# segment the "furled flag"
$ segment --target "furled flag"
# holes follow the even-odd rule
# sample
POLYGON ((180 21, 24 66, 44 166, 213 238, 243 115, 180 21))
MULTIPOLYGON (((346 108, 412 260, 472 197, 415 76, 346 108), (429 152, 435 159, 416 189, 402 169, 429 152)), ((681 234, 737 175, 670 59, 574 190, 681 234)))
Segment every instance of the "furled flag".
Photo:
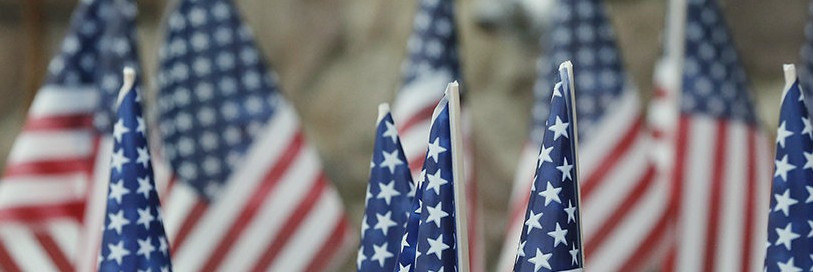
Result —
POLYGON ((810 271, 813 266, 813 245, 811 241, 813 230, 813 211, 808 207, 813 200, 813 127, 805 103, 805 96, 800 87, 794 65, 784 65, 786 84, 781 102, 777 140, 774 173, 767 233, 767 253, 764 265, 765 271, 810 271))
MULTIPOLYGON (((802 46, 801 51, 802 64, 799 70, 801 76, 800 79, 801 84, 804 93, 809 96, 813 96, 813 2, 811 2, 808 7, 808 20, 805 25, 804 30, 805 42, 802 46)), ((813 102, 807 102, 809 112, 813 111, 813 102)))
POLYGON ((524 224, 516 253, 516 258, 513 271, 580 271, 585 266, 582 251, 581 224, 579 192, 579 164, 577 152, 577 118, 573 107, 575 101, 573 67, 570 62, 563 62, 560 67, 560 82, 555 85, 551 98, 550 111, 537 162, 537 168, 533 183, 530 187, 530 197, 525 215, 524 224))
POLYGON ((656 100, 653 104, 651 121, 663 144, 654 155, 671 184, 670 226, 674 238, 668 248, 663 271, 759 271, 764 259, 766 218, 762 213, 768 209, 770 166, 768 141, 763 133, 748 90, 745 73, 740 63, 724 18, 715 0, 693 0, 689 1, 673 1, 669 8, 664 55, 656 71, 656 100))
POLYGON ((165 42, 160 51, 160 67, 157 80, 159 91, 157 104, 159 127, 163 141, 162 151, 178 181, 170 184, 165 205, 165 225, 173 247, 173 263, 176 268, 190 271, 205 270, 244 271, 321 271, 333 266, 343 255, 353 237, 339 195, 323 173, 318 154, 306 141, 293 108, 280 94, 276 77, 266 64, 256 45, 250 28, 244 24, 232 0, 181 0, 168 15, 165 42))
POLYGON ((113 144, 110 136, 117 92, 122 83, 121 72, 124 66, 138 67, 135 28, 136 7, 133 0, 89 0, 78 2, 59 52, 50 62, 46 81, 36 94, 24 126, 11 151, 0 186, 0 271, 95 271, 101 235, 99 228, 103 223, 105 194, 110 172, 108 165, 113 144))
POLYGON ((396 256, 399 251, 408 217, 412 212, 412 199, 415 193, 415 187, 412 181, 410 171, 405 158, 396 127, 389 110, 389 105, 385 103, 379 106, 379 111, 374 148, 371 163, 370 177, 367 189, 365 214, 362 220, 361 243, 357 256, 357 271, 392 271, 396 265, 396 256))
POLYGON ((656 248, 666 242, 667 181, 654 178, 655 169, 647 157, 651 136, 645 129, 637 89, 623 70, 623 62, 613 29, 607 17, 604 3, 599 0, 559 0, 554 6, 554 27, 542 43, 547 49, 539 62, 539 76, 534 88, 535 98, 531 136, 523 151, 515 179, 507 232, 498 269, 504 272, 513 269, 516 247, 522 228, 536 166, 535 162, 543 137, 548 130, 546 123, 558 64, 568 60, 574 60, 576 96, 578 102, 575 106, 580 123, 578 129, 581 155, 583 227, 585 258, 590 265, 609 271, 644 271, 656 252, 656 248))
MULTIPOLYGON (((459 60, 458 44, 454 4, 454 0, 418 0, 419 5, 414 20, 413 31, 407 43, 408 56, 404 63, 403 84, 397 94, 393 104, 393 117, 398 123, 403 142, 403 147, 413 175, 413 179, 417 180, 422 167, 427 146, 426 138, 430 130, 431 117, 437 101, 443 96, 442 91, 449 81, 462 81, 459 60)), ((477 197, 477 189, 473 164, 474 157, 470 134, 470 120, 464 108, 462 119, 464 137, 465 169, 468 194, 468 213, 472 268, 474 272, 485 272, 483 231, 477 197)))
POLYGON ((146 124, 142 113, 141 96, 135 82, 135 72, 130 68, 124 68, 124 82, 118 102, 117 119, 113 129, 114 145, 110 166, 110 180, 99 260, 98 271, 171 271, 169 246, 164 229, 160 203, 155 183, 147 140, 146 124))

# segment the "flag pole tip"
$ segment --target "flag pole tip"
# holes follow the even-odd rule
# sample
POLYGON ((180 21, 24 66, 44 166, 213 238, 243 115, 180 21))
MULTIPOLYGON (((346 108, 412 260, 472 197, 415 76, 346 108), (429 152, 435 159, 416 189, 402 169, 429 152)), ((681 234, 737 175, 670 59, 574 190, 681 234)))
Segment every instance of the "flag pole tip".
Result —
POLYGON ((378 106, 378 112, 377 123, 381 121, 386 115, 390 113, 390 108, 389 104, 385 102, 386 103, 380 103, 378 106))
POLYGON ((794 82, 796 79, 796 72, 795 65, 793 64, 784 64, 783 67, 784 74, 785 76, 785 80, 786 84, 794 82))
POLYGON ((569 60, 567 60, 560 64, 559 68, 560 70, 566 68, 572 68, 573 66, 571 61, 569 60))
POLYGON ((133 68, 128 66, 123 69, 123 83, 118 95, 117 102, 117 107, 120 105, 127 93, 131 90, 135 83, 136 73, 133 68))

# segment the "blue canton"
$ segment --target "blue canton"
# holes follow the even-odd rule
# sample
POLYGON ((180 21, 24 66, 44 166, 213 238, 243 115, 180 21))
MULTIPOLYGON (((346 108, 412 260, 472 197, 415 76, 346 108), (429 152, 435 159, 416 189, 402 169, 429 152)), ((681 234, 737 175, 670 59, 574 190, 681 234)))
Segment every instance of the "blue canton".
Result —
POLYGON ((453 80, 460 80, 461 75, 458 54, 457 37, 454 10, 454 0, 419 0, 419 7, 414 20, 414 28, 407 45, 408 58, 404 65, 404 86, 409 84, 423 74, 440 70, 449 72, 453 80))
POLYGON ((370 177, 367 190, 365 215, 362 220, 361 243, 357 257, 357 271, 392 271, 396 266, 396 256, 399 252, 406 223, 409 215, 412 211, 411 203, 415 191, 410 172, 392 116, 388 112, 378 123, 374 149, 371 164, 370 177))
POLYGON ((243 23, 237 10, 231 0, 183 0, 168 17, 168 32, 160 52, 160 69, 158 75, 159 97, 157 105, 160 121, 159 128, 163 138, 165 155, 181 181, 189 183, 208 199, 216 196, 233 170, 244 156, 259 131, 274 114, 281 99, 278 89, 275 75, 270 73, 255 43, 251 30, 243 23))
MULTIPOLYGON (((805 41, 801 49, 802 64, 799 70, 800 74, 800 80, 804 93, 809 97, 813 97, 813 3, 812 1, 808 7, 808 20, 805 25, 804 30, 805 41)), ((807 102, 808 112, 813 111, 813 106, 811 102, 807 102)))
POLYGON ((575 121, 573 116, 570 80, 567 69, 564 65, 560 68, 561 81, 555 85, 551 100, 551 112, 548 118, 547 127, 541 147, 536 172, 518 248, 514 271, 559 271, 575 269, 583 267, 577 172, 576 165, 577 157, 575 152, 577 135, 574 134, 575 121))
POLYGON ((770 209, 768 224, 768 240, 765 267, 766 271, 810 271, 813 266, 813 211, 813 145, 813 127, 804 101, 804 97, 797 78, 793 78, 794 82, 785 93, 780 111, 779 126, 777 134, 775 169, 773 178, 770 209))
POLYGON ((425 167, 424 167, 421 174, 420 188, 417 189, 413 199, 411 209, 401 242, 399 254, 397 254, 397 266, 391 271, 398 272, 406 272, 415 271, 415 261, 417 252, 416 248, 418 236, 418 232, 421 221, 422 198, 423 192, 426 189, 424 185, 425 167))
POLYGON ((579 121, 579 137, 584 140, 591 136, 590 132, 596 124, 601 123, 606 111, 612 108, 625 91, 635 91, 623 69, 623 61, 616 42, 616 36, 607 16, 602 0, 558 0, 555 7, 556 11, 553 25, 549 38, 543 39, 543 46, 547 49, 538 62, 539 74, 534 88, 535 100, 533 108, 533 127, 530 138, 537 144, 541 144, 546 127, 545 122, 548 118, 551 93, 558 77, 557 70, 558 64, 569 60, 573 60, 575 73, 579 74, 575 83, 578 87, 576 108, 579 121))
POLYGON ((98 271, 170 271, 171 267, 169 247, 162 221, 160 204, 154 181, 152 165, 146 137, 147 133, 137 89, 133 87, 125 96, 118 110, 118 119, 114 126, 114 146, 111 162, 111 172, 105 222, 99 259, 98 271))
POLYGON ((687 22, 685 32, 685 56, 683 66, 682 87, 683 91, 680 100, 682 113, 703 115, 716 118, 740 121, 750 124, 756 124, 757 120, 748 88, 744 70, 740 63, 729 32, 719 7, 715 0, 690 0, 687 7, 687 22))

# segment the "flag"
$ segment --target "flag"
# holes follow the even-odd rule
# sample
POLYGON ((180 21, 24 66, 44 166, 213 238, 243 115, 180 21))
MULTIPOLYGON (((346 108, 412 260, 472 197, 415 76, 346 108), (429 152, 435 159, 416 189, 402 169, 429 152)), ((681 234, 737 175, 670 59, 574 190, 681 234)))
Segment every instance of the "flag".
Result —
POLYGON ((651 145, 651 134, 646 130, 636 87, 625 72, 613 29, 602 1, 596 0, 561 0, 553 6, 555 15, 549 38, 542 41, 546 49, 539 62, 539 76, 534 87, 535 101, 533 108, 531 134, 519 160, 510 205, 509 222, 498 267, 499 271, 510 271, 513 267, 516 248, 524 222, 523 215, 526 211, 539 147, 548 128, 545 123, 548 119, 550 99, 558 64, 573 59, 575 72, 576 108, 580 123, 578 129, 581 156, 583 227, 585 258, 591 267, 598 267, 608 271, 640 271, 646 269, 649 261, 665 241, 668 186, 665 180, 655 179, 655 167, 648 162, 647 153, 651 145))
POLYGON ((112 144, 110 136, 117 92, 122 83, 121 72, 124 66, 138 67, 135 28, 136 6, 132 0, 89 0, 78 2, 67 31, 56 56, 49 62, 46 81, 38 91, 30 108, 24 125, 11 150, 0 186, 0 271, 87 271, 95 269, 101 235, 99 229, 104 219, 104 197, 110 172, 108 166, 112 144))
POLYGON ((244 24, 237 8, 231 0, 182 0, 168 15, 165 42, 161 48, 157 82, 159 89, 157 107, 163 157, 167 160, 177 181, 169 185, 165 206, 165 223, 172 247, 174 267, 188 271, 205 270, 243 271, 256 270, 281 271, 317 271, 329 269, 348 248, 346 243, 353 239, 339 195, 325 176, 317 153, 306 141, 292 105, 283 98, 279 90, 276 75, 267 67, 255 42, 251 29, 244 24))
POLYGON ((370 175, 365 202, 365 211, 361 226, 361 243, 357 256, 357 271, 392 271, 396 265, 396 256, 399 251, 407 220, 412 211, 412 200, 415 193, 415 187, 412 182, 411 175, 400 141, 397 130, 389 110, 389 105, 385 103, 379 106, 379 111, 374 148, 370 166, 370 175))
POLYGON ((577 120, 573 106, 575 101, 573 94, 573 65, 569 62, 564 62, 560 67, 560 82, 555 85, 551 98, 549 117, 538 157, 536 174, 530 189, 530 194, 521 235, 516 253, 516 259, 513 271, 549 271, 580 271, 585 266, 582 251, 580 204, 579 195, 579 158, 576 151, 579 135, 576 134, 577 120))
POLYGON ((425 173, 425 166, 424 169, 421 173, 414 196, 411 207, 401 240, 400 247, 397 255, 396 253, 396 265, 392 271, 395 272, 406 272, 415 271, 415 263, 417 255, 417 243, 419 226, 421 221, 422 201, 423 192, 426 188, 424 187, 425 173))
MULTIPOLYGON (((408 56, 403 65, 403 83, 396 95, 393 105, 393 117, 399 124, 398 129, 402 137, 404 150, 413 175, 413 180, 418 180, 427 146, 425 141, 430 129, 431 117, 437 101, 443 96, 442 91, 450 81, 462 81, 459 59, 456 19, 453 0, 418 0, 419 6, 413 22, 413 31, 410 36, 407 45, 408 56)), ((464 108, 462 119, 464 138, 465 167, 467 187, 468 211, 471 258, 471 269, 475 272, 485 272, 484 240, 477 197, 477 189, 473 164, 474 156, 471 139, 470 120, 464 108)))
POLYGON ((805 103, 805 97, 800 85, 793 65, 784 65, 786 83, 780 108, 779 127, 777 131, 777 140, 774 172, 767 232, 767 254, 765 260, 765 271, 810 271, 813 266, 813 261, 810 257, 813 253, 813 246, 810 242, 811 233, 813 233, 813 215, 807 208, 813 199, 813 174, 809 169, 813 170, 813 152, 806 152, 809 150, 813 151, 813 127, 805 103))
POLYGON ((162 221, 160 203, 155 183, 147 140, 146 123, 142 115, 141 96, 135 82, 135 72, 130 68, 124 68, 125 81, 118 101, 117 120, 114 126, 113 135, 115 140, 110 165, 110 180, 99 260, 98 271, 171 271, 169 247, 162 221))
POLYGON ((758 120, 748 88, 744 70, 741 66, 724 18, 715 0, 694 0, 687 3, 673 2, 669 9, 664 56, 656 69, 657 102, 653 106, 657 132, 662 133, 665 149, 654 149, 667 152, 654 156, 667 168, 663 175, 671 180, 670 223, 673 235, 664 266, 664 271, 759 271, 764 258, 766 219, 761 213, 768 209, 769 145, 758 120))

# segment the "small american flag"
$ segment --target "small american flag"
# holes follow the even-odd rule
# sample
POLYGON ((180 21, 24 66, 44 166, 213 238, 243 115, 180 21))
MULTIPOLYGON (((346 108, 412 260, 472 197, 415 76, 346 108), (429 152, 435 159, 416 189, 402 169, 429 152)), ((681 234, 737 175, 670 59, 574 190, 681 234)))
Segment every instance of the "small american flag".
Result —
POLYGON ((134 84, 135 75, 132 70, 125 70, 125 81, 113 131, 114 146, 111 158, 109 187, 98 268, 99 271, 171 271, 170 251, 161 216, 161 208, 155 183, 147 140, 146 124, 142 114, 141 97, 137 88, 134 84))
POLYGON ((765 271, 810 271, 813 266, 813 247, 810 243, 813 232, 813 215, 810 211, 808 205, 813 202, 813 127, 805 103, 805 97, 800 87, 794 65, 785 65, 786 88, 784 92, 781 104, 778 129, 774 172, 767 232, 767 254, 765 260, 765 271))
POLYGON ((341 201, 335 189, 324 175, 318 155, 305 139, 294 109, 280 94, 276 75, 270 71, 255 43, 252 31, 243 21, 232 0, 183 0, 168 14, 166 40, 160 51, 160 67, 158 75, 159 97, 157 108, 163 153, 178 181, 169 185, 165 206, 165 225, 171 241, 174 267, 185 271, 212 270, 235 271, 317 271, 329 269, 347 248, 352 237, 341 201))
POLYGON ((671 199, 670 214, 674 236, 664 267, 664 271, 757 271, 764 263, 766 218, 763 214, 768 208, 770 165, 768 142, 760 125, 748 90, 746 77, 718 4, 713 0, 692 0, 670 9, 671 22, 668 26, 666 45, 673 46, 668 48, 656 71, 659 100, 654 116, 668 116, 672 119, 660 123, 657 129, 664 134, 663 139, 671 151, 664 156, 668 169, 664 173, 671 181, 671 199))
POLYGON ((581 220, 579 204, 578 158, 576 150, 578 136, 576 133, 577 121, 573 107, 575 100, 573 96, 573 68, 570 62, 564 62, 560 67, 561 81, 555 85, 551 99, 551 108, 538 158, 536 174, 530 190, 530 196, 514 265, 514 271, 580 271, 584 266, 581 233, 581 220))
POLYGON ((58 53, 50 62, 46 81, 37 94, 28 112, 27 120, 10 153, 0 187, 0 271, 90 271, 95 269, 101 234, 99 227, 103 224, 104 196, 110 174, 108 165, 113 142, 107 145, 111 133, 117 92, 122 83, 121 72, 125 66, 138 67, 135 37, 135 19, 137 11, 133 0, 88 0, 79 2, 73 14, 69 28, 58 53))
POLYGON ((412 200, 415 193, 415 187, 412 182, 411 175, 400 141, 397 130, 387 104, 381 104, 379 111, 379 117, 371 163, 370 177, 367 189, 365 213, 361 225, 361 244, 357 256, 357 271, 392 271, 396 265, 396 256, 399 251, 407 220, 412 211, 412 200))

